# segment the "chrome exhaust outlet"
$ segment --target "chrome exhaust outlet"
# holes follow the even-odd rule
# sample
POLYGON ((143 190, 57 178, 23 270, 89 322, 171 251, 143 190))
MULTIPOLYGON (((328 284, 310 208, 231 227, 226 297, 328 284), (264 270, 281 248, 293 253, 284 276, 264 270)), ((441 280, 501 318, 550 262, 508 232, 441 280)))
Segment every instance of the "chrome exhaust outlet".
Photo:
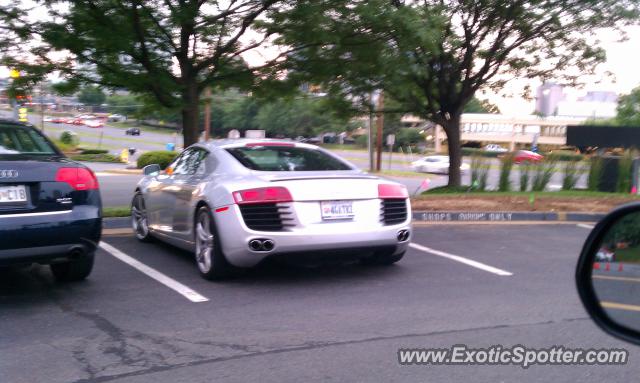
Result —
POLYGON ((263 250, 268 252, 269 251, 273 250, 275 243, 271 240, 267 239, 262 242, 262 246, 263 250))
POLYGON ((397 240, 400 242, 404 242, 408 240, 410 235, 410 232, 407 230, 402 230, 398 232, 397 236, 397 240))
POLYGON ((263 243, 262 241, 257 239, 252 239, 254 240, 249 241, 249 248, 254 251, 262 251, 263 249, 263 243))

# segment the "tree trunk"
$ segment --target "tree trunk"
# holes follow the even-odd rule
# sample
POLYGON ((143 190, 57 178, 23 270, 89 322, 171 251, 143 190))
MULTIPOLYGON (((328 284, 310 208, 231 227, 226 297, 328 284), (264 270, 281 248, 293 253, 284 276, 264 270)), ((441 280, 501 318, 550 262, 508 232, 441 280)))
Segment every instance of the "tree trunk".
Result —
POLYGON ((199 100, 200 96, 198 90, 197 83, 193 82, 188 84, 182 93, 183 108, 182 106, 182 122, 184 145, 185 148, 193 144, 198 142, 200 133, 199 124, 199 100))
POLYGON ((461 174, 460 167, 462 162, 460 126, 461 114, 451 116, 450 120, 445 120, 442 124, 447 137, 448 145, 448 151, 450 164, 449 168, 448 183, 448 187, 457 187, 461 186, 461 174))

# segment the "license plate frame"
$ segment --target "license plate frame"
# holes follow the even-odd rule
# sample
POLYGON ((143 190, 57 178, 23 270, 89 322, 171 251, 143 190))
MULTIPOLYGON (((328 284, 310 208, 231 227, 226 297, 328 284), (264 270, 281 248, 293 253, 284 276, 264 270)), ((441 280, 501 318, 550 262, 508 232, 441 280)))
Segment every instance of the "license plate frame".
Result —
POLYGON ((330 201, 321 201, 320 205, 321 209, 321 216, 323 221, 349 220, 353 219, 355 215, 353 211, 353 201, 349 200, 334 200, 330 201))
POLYGON ((28 203, 28 196, 27 189, 25 185, 11 185, 9 186, 0 186, 0 205, 19 204, 24 204, 28 203))

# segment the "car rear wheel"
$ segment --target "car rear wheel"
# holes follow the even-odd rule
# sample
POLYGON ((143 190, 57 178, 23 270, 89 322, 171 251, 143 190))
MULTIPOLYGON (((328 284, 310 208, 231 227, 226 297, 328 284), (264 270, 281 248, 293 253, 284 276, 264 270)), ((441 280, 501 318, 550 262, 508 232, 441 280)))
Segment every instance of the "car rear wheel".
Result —
POLYGON ((65 282, 79 281, 84 279, 89 276, 92 270, 94 262, 94 252, 83 254, 66 262, 51 264, 50 266, 51 272, 58 281, 65 282))
POLYGON ((137 239, 141 241, 146 242, 150 241, 152 238, 149 231, 148 222, 148 218, 145 204, 144 199, 141 193, 137 192, 134 196, 132 202, 131 209, 131 213, 132 227, 135 235, 137 239))
POLYGON ((392 251, 381 251, 375 253, 370 257, 363 260, 363 263, 367 265, 390 265, 395 263, 401 260, 405 253, 404 251, 395 255, 392 251))
POLYGON ((213 280, 220 279, 231 276, 235 270, 233 266, 228 263, 222 251, 220 243, 212 216, 211 211, 206 206, 199 208, 195 223, 195 257, 198 268, 202 277, 209 280, 213 280))

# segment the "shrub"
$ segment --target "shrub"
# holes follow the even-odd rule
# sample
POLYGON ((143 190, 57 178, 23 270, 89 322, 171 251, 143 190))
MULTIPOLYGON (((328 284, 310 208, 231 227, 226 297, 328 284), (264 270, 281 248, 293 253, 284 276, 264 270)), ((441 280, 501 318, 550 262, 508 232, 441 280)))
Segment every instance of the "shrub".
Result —
POLYGON ((527 162, 526 162, 519 165, 519 171, 520 175, 519 180, 520 182, 519 189, 522 193, 523 192, 527 191, 529 187, 529 183, 531 178, 531 175, 532 165, 527 162))
POLYGON ((629 193, 631 188, 632 176, 634 153, 630 150, 626 150, 619 160, 618 167, 618 172, 616 188, 617 192, 624 193, 629 193))
POLYGON ((143 168, 148 165, 153 164, 157 164, 163 169, 167 167, 175 158, 178 154, 177 152, 169 151, 150 151, 141 155, 137 160, 137 166, 139 169, 143 168))
POLYGON ((489 170, 489 165, 486 160, 487 159, 477 155, 472 157, 470 165, 471 171, 471 186, 473 189, 482 191, 486 190, 489 170))
POLYGON ((533 178, 532 183, 532 191, 543 191, 545 190, 555 171, 557 160, 555 156, 549 155, 543 161, 539 162, 535 165, 533 178))
POLYGON ((367 135, 359 135, 355 140, 355 145, 358 147, 363 148, 367 148, 367 142, 368 144, 367 135))
POLYGON ((567 150, 555 150, 546 154, 547 155, 553 155, 557 160, 558 161, 578 161, 583 160, 587 157, 586 156, 582 154, 567 150))
POLYGON ((120 157, 111 154, 105 153, 99 154, 81 154, 73 155, 69 158, 76 161, 97 162, 120 163, 121 161, 120 157))
POLYGON ((495 152, 489 152, 482 149, 476 148, 472 148, 464 147, 460 149, 463 156, 479 156, 483 157, 496 158, 499 156, 504 154, 505 153, 495 152))
POLYGON ((579 179, 581 167, 580 167, 582 162, 579 160, 571 160, 565 162, 563 168, 563 177, 562 190, 569 190, 574 189, 579 179))
POLYGON ((105 154, 109 152, 108 150, 100 149, 81 149, 81 154, 105 154))
POLYGON ((501 159, 501 163, 500 176, 499 181, 498 190, 506 192, 511 190, 511 182, 510 177, 514 162, 514 155, 506 155, 501 159))
POLYGON ((588 190, 593 191, 598 191, 600 184, 602 176, 604 163, 602 158, 595 156, 591 158, 587 184, 588 186, 588 190))
POLYGON ((70 131, 63 131, 61 134, 59 139, 61 143, 65 144, 66 145, 76 145, 78 144, 78 140, 77 136, 74 132, 70 131))

